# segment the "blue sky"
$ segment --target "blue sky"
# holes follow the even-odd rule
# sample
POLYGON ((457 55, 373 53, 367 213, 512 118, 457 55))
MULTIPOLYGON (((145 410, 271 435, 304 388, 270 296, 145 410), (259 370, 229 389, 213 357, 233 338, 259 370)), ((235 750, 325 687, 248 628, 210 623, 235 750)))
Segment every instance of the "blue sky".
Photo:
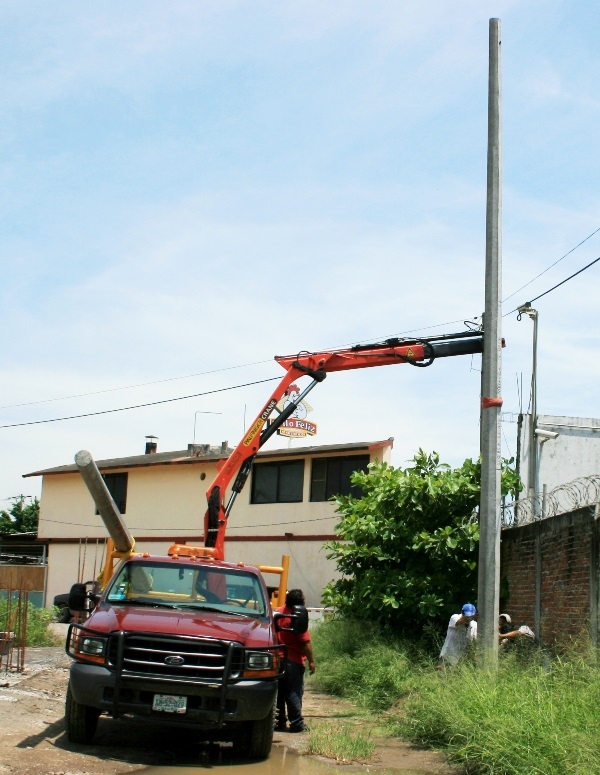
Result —
MULTIPOLYGON (((503 297, 510 296, 600 227, 598 126, 600 118, 598 15, 593 3, 470 0, 456 4, 341 0, 285 2, 218 0, 104 2, 89 7, 75 2, 4 2, 0 11, 0 146, 1 379, 0 425, 39 421, 191 395, 278 376, 272 355, 335 347, 409 332, 434 334, 455 331, 483 310, 487 119, 488 23, 492 16, 502 21, 503 141, 503 297)), ((428 370, 394 367, 333 375, 310 395, 320 444, 395 437, 394 463, 401 465, 421 446, 455 465, 478 453, 479 359, 464 357, 437 362, 428 370)), ((38 495, 41 482, 21 474, 71 461, 77 449, 88 448, 96 458, 142 453, 146 434, 158 435, 159 450, 181 449, 195 441, 236 443, 271 391, 265 384, 162 405, 70 421, 0 429, 0 508, 14 495, 38 495)), ((539 412, 600 418, 597 314, 600 263, 539 301, 539 412)), ((504 319, 503 394, 506 413, 527 409, 531 362, 532 324, 509 313, 504 319)), ((553 286, 600 255, 600 232, 505 303, 505 313, 553 286)), ((504 422, 504 454, 515 454, 515 425, 504 422)))

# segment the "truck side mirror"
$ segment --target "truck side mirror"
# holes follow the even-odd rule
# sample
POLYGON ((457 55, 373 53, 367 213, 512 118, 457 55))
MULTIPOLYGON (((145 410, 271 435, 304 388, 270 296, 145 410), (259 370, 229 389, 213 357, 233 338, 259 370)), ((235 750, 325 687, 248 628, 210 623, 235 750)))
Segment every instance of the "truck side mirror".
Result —
POLYGON ((71 588, 68 599, 68 606, 71 611, 82 612, 87 610, 87 593, 86 584, 82 583, 76 583, 71 588))
POLYGON ((306 607, 299 605, 297 606, 293 606, 292 610, 293 612, 292 627, 294 634, 304 634, 308 629, 309 624, 308 613, 306 607))
POLYGON ((277 631, 283 631, 292 632, 296 634, 304 634, 308 629, 309 622, 307 609, 303 606, 299 605, 292 606, 292 614, 277 612, 274 613, 275 626, 277 631), (282 619, 290 620, 291 627, 281 627, 278 622, 282 619))

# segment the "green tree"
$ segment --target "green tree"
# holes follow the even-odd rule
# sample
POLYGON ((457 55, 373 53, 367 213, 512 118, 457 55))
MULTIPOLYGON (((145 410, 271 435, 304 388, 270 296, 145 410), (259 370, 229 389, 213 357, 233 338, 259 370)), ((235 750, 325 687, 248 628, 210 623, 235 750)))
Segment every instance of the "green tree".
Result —
MULTIPOLYGON (((438 453, 426 454, 421 448, 408 468, 397 469, 385 463, 371 463, 369 473, 355 472, 352 482, 362 488, 363 497, 341 496, 336 498, 337 510, 341 517, 336 529, 341 539, 326 543, 327 557, 335 560, 341 578, 330 583, 324 590, 323 603, 334 606, 344 615, 380 622, 409 633, 419 633, 427 623, 439 624, 462 603, 475 600, 477 580, 477 553, 479 538, 478 514, 481 466, 469 458, 456 470, 440 462, 438 453)), ((502 476, 503 495, 518 492, 522 487, 513 467, 512 460, 504 461, 502 476)))
POLYGON ((28 502, 26 498, 22 496, 11 498, 13 504, 9 511, 0 510, 0 533, 26 533, 33 532, 37 533, 39 516, 40 504, 37 496, 28 502))

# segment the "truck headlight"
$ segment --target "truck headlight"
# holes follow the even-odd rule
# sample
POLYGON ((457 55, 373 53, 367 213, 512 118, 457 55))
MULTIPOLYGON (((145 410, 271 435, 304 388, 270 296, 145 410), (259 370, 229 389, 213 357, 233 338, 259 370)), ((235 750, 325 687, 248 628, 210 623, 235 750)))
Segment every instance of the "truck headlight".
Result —
POLYGON ((263 671, 272 669, 273 663, 273 656, 271 653, 264 651, 257 651, 255 652, 248 652, 246 656, 246 670, 252 670, 263 671))
POLYGON ((103 638, 91 637, 82 637, 80 649, 82 654, 99 657, 104 656, 106 649, 107 640, 103 638))

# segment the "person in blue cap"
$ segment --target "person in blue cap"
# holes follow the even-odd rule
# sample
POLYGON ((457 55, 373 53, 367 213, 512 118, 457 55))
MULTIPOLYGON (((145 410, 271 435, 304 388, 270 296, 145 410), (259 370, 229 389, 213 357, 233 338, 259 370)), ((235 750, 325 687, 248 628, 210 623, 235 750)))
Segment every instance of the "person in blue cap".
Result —
POLYGON ((476 640, 477 634, 477 622, 474 620, 477 614, 476 607, 470 603, 466 603, 462 608, 462 613, 452 615, 449 622, 446 636, 438 661, 437 668, 440 669, 448 665, 455 666, 467 652, 470 645, 476 640))

